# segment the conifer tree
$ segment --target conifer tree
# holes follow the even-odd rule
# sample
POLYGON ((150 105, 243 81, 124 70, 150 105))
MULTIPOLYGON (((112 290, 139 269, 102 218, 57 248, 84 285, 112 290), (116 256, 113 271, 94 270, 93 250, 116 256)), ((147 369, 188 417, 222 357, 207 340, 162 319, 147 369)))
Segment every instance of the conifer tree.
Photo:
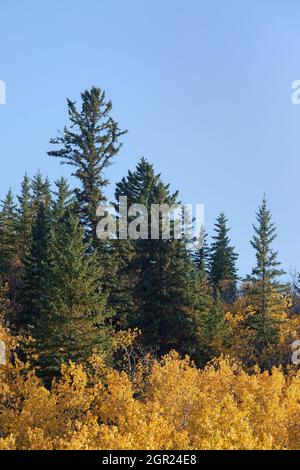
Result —
MULTIPOLYGON (((187 316, 188 297, 187 284, 189 272, 192 268, 192 264, 187 253, 185 241, 174 239, 172 227, 170 234, 170 239, 162 239, 160 226, 160 239, 151 239, 151 204, 166 204, 170 207, 174 206, 177 202, 178 193, 171 194, 168 186, 162 182, 159 174, 155 174, 153 167, 144 157, 138 164, 135 171, 131 172, 117 184, 116 193, 116 200, 121 196, 127 196, 129 207, 136 203, 143 204, 147 207, 149 217, 147 223, 148 239, 126 240, 128 249, 128 264, 125 270, 128 278, 129 294, 133 300, 131 304, 133 309, 128 315, 129 325, 140 327, 143 333, 142 341, 145 346, 156 348, 159 354, 163 354, 173 348, 181 351, 189 330, 189 320, 187 316)), ((131 220, 129 216, 129 224, 131 220)))
POLYGON ((20 324, 34 327, 40 315, 41 307, 41 297, 46 287, 45 276, 50 255, 49 249, 51 226, 51 217, 52 219, 51 208, 48 198, 42 197, 38 204, 36 217, 33 224, 31 244, 28 255, 25 256, 21 287, 19 293, 19 300, 21 307, 21 311, 20 324))
POLYGON ((70 190, 68 182, 63 176, 55 182, 55 184, 57 189, 54 193, 55 199, 53 203, 53 219, 58 222, 63 218, 65 213, 66 209, 70 208, 71 206, 74 207, 74 200, 73 191, 70 190))
POLYGON ((207 362, 221 353, 223 347, 228 340, 229 332, 225 319, 224 307, 218 290, 214 299, 203 260, 201 265, 198 269, 194 268, 193 272, 189 275, 189 286, 188 290, 190 305, 190 333, 186 340, 185 344, 187 348, 184 352, 192 357, 198 366, 203 367, 207 362))
POLYGON ((278 314, 279 312, 278 306, 281 301, 281 295, 287 288, 279 283, 278 278, 286 273, 280 267, 281 263, 278 260, 278 252, 273 250, 272 245, 277 236, 276 232, 276 228, 272 220, 271 213, 267 205, 268 204, 265 195, 256 215, 257 225, 253 225, 254 231, 254 235, 251 244, 255 251, 256 259, 256 265, 252 273, 251 301, 255 309, 255 314, 248 318, 248 324, 256 333, 255 342, 256 340, 255 349, 259 356, 269 345, 274 344, 278 341, 279 325, 282 320, 278 314))
POLYGON ((207 234, 202 226, 199 238, 199 239, 201 246, 201 247, 196 250, 193 254, 193 259, 196 265, 200 270, 204 267, 205 270, 208 271, 209 263, 209 256, 210 252, 209 247, 207 241, 207 234))
POLYGON ((17 262, 17 220, 16 207, 11 189, 10 189, 2 203, 0 215, 0 274, 4 280, 9 280, 12 271, 15 267, 17 262))
POLYGON ((106 306, 106 300, 101 288, 100 280, 102 275, 96 253, 88 254, 88 248, 83 240, 84 236, 84 231, 76 217, 66 210, 61 222, 55 226, 52 232, 51 247, 51 261, 45 274, 45 279, 47 287, 42 293, 40 302, 41 308, 37 325, 33 333, 37 343, 38 365, 41 374, 49 378, 59 374, 61 363, 66 363, 70 360, 84 363, 94 351, 108 354, 109 344, 106 322, 110 313, 106 306))
POLYGON ((47 209, 50 207, 52 199, 51 198, 51 193, 50 182, 48 178, 43 179, 42 173, 38 172, 33 178, 31 182, 32 194, 32 200, 31 204, 34 218, 35 218, 39 209, 40 204, 44 204, 45 208, 47 209))
POLYGON ((230 303, 233 301, 236 295, 236 287, 238 276, 237 277, 236 261, 238 257, 234 250, 234 247, 230 245, 230 240, 228 236, 229 229, 227 226, 227 220, 224 213, 222 212, 217 219, 215 226, 215 235, 212 237, 213 239, 210 250, 209 269, 209 276, 215 295, 218 289, 219 290, 222 298, 225 302, 230 303))
POLYGON ((31 243, 33 219, 32 203, 31 184, 29 177, 25 173, 22 183, 20 196, 18 196, 18 201, 19 203, 17 213, 18 211, 18 218, 17 231, 19 251, 20 256, 22 263, 26 255, 28 255, 31 243))
POLYGON ((111 165, 112 161, 119 151, 121 146, 119 139, 127 131, 121 131, 117 122, 111 117, 112 105, 111 101, 106 102, 105 92, 99 88, 94 87, 81 93, 82 104, 79 110, 74 102, 67 100, 70 127, 65 129, 59 137, 51 139, 50 143, 60 147, 55 150, 49 151, 47 155, 61 159, 61 163, 71 165, 75 170, 73 175, 79 179, 81 187, 76 189, 76 194, 79 206, 81 220, 86 228, 86 235, 93 238, 94 247, 98 245, 96 234, 97 217, 96 211, 100 203, 106 200, 104 193, 104 189, 108 182, 104 172, 111 165))

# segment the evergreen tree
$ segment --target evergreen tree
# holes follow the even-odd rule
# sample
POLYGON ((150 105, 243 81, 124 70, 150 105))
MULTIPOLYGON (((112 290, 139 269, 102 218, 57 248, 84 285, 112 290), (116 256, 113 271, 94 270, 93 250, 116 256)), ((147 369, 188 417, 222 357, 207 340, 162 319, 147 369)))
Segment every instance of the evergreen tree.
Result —
POLYGON ((219 290, 222 298, 226 303, 231 303, 234 299, 236 295, 236 287, 238 276, 237 277, 236 261, 238 257, 230 243, 230 240, 228 236, 229 229, 227 226, 227 220, 224 213, 222 212, 217 219, 215 226, 215 235, 212 237, 213 239, 210 250, 209 267, 209 276, 215 295, 218 289, 219 290))
POLYGON ((75 189, 79 206, 81 219, 86 229, 87 236, 93 238, 94 246, 98 246, 96 231, 97 220, 96 211, 100 203, 105 201, 104 189, 108 182, 105 176, 104 172, 118 153, 120 149, 119 139, 127 131, 121 131, 117 123, 111 116, 112 105, 111 101, 106 102, 105 92, 98 88, 94 87, 81 93, 82 102, 81 109, 77 109, 76 102, 67 101, 69 117, 71 124, 70 128, 65 128, 61 136, 50 140, 50 144, 59 145, 59 149, 48 152, 49 156, 60 158, 62 163, 72 165, 75 169, 73 175, 79 179, 82 187, 75 189))
POLYGON ((205 233, 204 227, 202 227, 199 239, 201 245, 193 254, 193 259, 196 265, 200 270, 204 267, 205 270, 208 271, 209 261, 210 250, 207 241, 207 233, 205 233))
POLYGON ((32 204, 33 217, 35 218, 39 209, 40 204, 45 204, 44 205, 47 210, 50 206, 52 201, 51 196, 50 182, 48 178, 43 179, 42 175, 39 171, 33 178, 31 182, 32 193, 32 197, 31 206, 32 204))
POLYGON ((256 331, 255 342, 255 349, 258 356, 270 345, 278 343, 279 325, 282 321, 279 317, 277 310, 281 300, 281 295, 287 288, 278 282, 278 278, 285 273, 280 267, 280 263, 278 260, 278 252, 272 249, 272 244, 276 238, 276 228, 272 221, 271 213, 267 206, 267 201, 265 195, 256 215, 257 221, 257 226, 253 225, 254 231, 254 235, 251 244, 255 251, 256 257, 256 265, 252 273, 252 282, 250 299, 255 309, 255 314, 250 317, 248 321, 249 327, 256 331))
MULTIPOLYGON (((277 237, 275 224, 272 221, 271 213, 267 206, 267 201, 265 195, 256 215, 257 221, 257 226, 253 225, 254 235, 251 244, 255 251, 256 259, 257 263, 252 272, 253 280, 258 282, 265 286, 271 284, 275 287, 279 287, 278 277, 286 273, 279 268, 281 264, 278 260, 278 252, 272 249, 272 244, 277 237)), ((265 311, 266 305, 265 298, 261 297, 261 309, 265 311)))
POLYGON ((70 360, 84 363, 94 351, 108 354, 109 344, 106 321, 110 314, 106 306, 106 300, 101 288, 100 280, 102 273, 95 253, 87 255, 88 248, 83 240, 84 232, 77 218, 67 210, 60 224, 56 225, 52 232, 51 247, 51 261, 48 266, 45 276, 47 288, 42 293, 40 300, 41 309, 34 335, 36 341, 38 357, 38 366, 41 374, 49 379, 59 373, 61 364, 66 363, 70 360))
POLYGON ((74 200, 73 191, 70 190, 68 182, 65 177, 61 177, 60 179, 55 182, 56 187, 58 191, 54 191, 55 199, 53 203, 53 216, 54 220, 58 222, 64 217, 66 209, 74 207, 74 200))
POLYGON ((192 357, 199 367, 203 367, 207 362, 221 353, 223 347, 227 341, 229 336, 229 331, 225 319, 224 307, 218 290, 214 299, 212 295, 212 290, 210 285, 205 267, 204 260, 201 265, 198 269, 194 269, 189 278, 189 282, 190 318, 190 334, 185 343, 187 348, 184 352, 192 357))
POLYGON ((20 196, 18 196, 18 200, 19 204, 17 212, 18 212, 18 218, 17 231, 19 251, 20 256, 22 263, 26 255, 28 255, 31 243, 32 229, 33 221, 32 200, 31 189, 31 185, 29 177, 25 173, 22 183, 20 196))
MULTIPOLYGON (((171 228, 170 239, 162 239, 161 224, 159 228, 160 239, 151 239, 151 206, 151 204, 167 204, 170 208, 177 203, 177 193, 171 194, 168 186, 161 181, 160 175, 155 174, 153 167, 143 158, 134 172, 130 172, 116 187, 116 200, 121 196, 127 196, 129 207, 136 203, 145 205, 149 215, 146 228, 148 239, 126 240, 128 249, 127 256, 128 264, 122 272, 122 276, 127 275, 129 291, 127 296, 132 299, 131 305, 132 309, 128 315, 129 326, 137 326, 143 331, 142 341, 145 346, 157 349, 159 354, 163 354, 173 348, 181 351, 189 331, 189 320, 187 316, 188 296, 187 290, 189 273, 192 268, 192 264, 186 251, 185 240, 174 240, 172 224, 171 228)), ((133 222, 130 216, 128 222, 133 222)))
POLYGON ((31 244, 28 255, 25 256, 21 287, 19 293, 19 301, 21 305, 21 316, 20 320, 21 324, 34 327, 39 318, 41 310, 41 298, 42 294, 47 287, 45 277, 50 256, 49 249, 51 225, 51 217, 52 219, 51 208, 47 199, 42 197, 38 205, 36 217, 32 229, 32 237, 31 244))
POLYGON ((17 254, 17 220, 16 207, 11 189, 10 189, 2 203, 0 215, 0 275, 5 280, 11 280, 12 271, 14 271, 18 259, 17 254))

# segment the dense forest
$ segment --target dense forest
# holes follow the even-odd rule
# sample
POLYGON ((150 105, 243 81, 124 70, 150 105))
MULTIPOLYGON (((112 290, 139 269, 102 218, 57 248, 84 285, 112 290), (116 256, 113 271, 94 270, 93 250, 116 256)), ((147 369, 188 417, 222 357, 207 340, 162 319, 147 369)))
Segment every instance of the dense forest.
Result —
POLYGON ((0 214, 0 338, 6 346, 6 364, 0 365, 0 449, 294 449, 300 447, 300 374, 291 360, 293 341, 300 338, 300 296, 297 273, 292 274, 290 283, 282 282, 285 273, 273 245, 277 231, 265 196, 258 205, 257 213, 253 215, 253 237, 250 242, 257 258, 253 271, 241 280, 236 266, 238 254, 230 239, 229 223, 224 212, 217 215, 213 233, 205 235, 202 247, 193 250, 186 239, 98 239, 96 231, 98 221, 97 210, 100 203, 111 202, 117 208, 120 196, 127 196, 128 205, 141 203, 150 208, 152 204, 180 204, 178 192, 172 193, 170 187, 147 159, 142 158, 114 188, 115 201, 107 201, 109 166, 118 159, 126 133, 113 118, 112 103, 106 99, 104 91, 94 87, 81 93, 81 103, 67 101, 69 123, 49 144, 49 157, 69 166, 73 184, 63 177, 53 183, 40 173, 24 176, 19 194, 14 195, 10 189, 2 202, 0 214))

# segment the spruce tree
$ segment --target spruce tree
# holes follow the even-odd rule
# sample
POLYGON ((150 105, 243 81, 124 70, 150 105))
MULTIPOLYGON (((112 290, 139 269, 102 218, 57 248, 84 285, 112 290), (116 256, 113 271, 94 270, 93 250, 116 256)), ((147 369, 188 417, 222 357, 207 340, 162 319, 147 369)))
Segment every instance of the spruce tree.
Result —
POLYGON ((32 199, 31 204, 34 218, 36 217, 40 207, 40 203, 44 205, 46 209, 49 209, 52 201, 51 194, 50 182, 48 178, 43 179, 42 173, 38 172, 32 179, 31 183, 32 193, 32 199))
POLYGON ((259 361, 259 356, 271 345, 276 345, 278 339, 280 319, 278 313, 278 306, 281 300, 280 296, 287 288, 279 283, 278 278, 286 273, 280 267, 280 263, 278 260, 278 252, 273 250, 272 245, 277 236, 276 232, 276 228, 272 220, 271 213, 267 205, 268 204, 265 195, 256 215, 257 225, 253 225, 254 231, 254 235, 251 244, 255 251, 256 259, 256 265, 252 273, 252 285, 250 291, 251 302, 255 310, 255 314, 249 317, 247 325, 256 332, 255 341, 255 348, 259 361))
MULTIPOLYGON (((128 298, 133 300, 125 305, 133 307, 128 313, 128 326, 139 327, 142 331, 142 341, 144 346, 156 349, 159 354, 163 354, 173 348, 182 351, 189 332, 189 321, 187 312, 188 304, 188 294, 187 290, 189 273, 192 268, 192 264, 187 253, 185 241, 174 239, 172 224, 171 228, 170 239, 162 239, 160 226, 160 239, 151 239, 151 204, 167 204, 170 208, 178 202, 178 193, 171 193, 168 185, 163 183, 159 174, 155 173, 153 166, 143 158, 138 164, 135 171, 128 173, 117 186, 115 195, 117 200, 122 196, 127 196, 129 207, 136 203, 143 204, 147 207, 149 217, 147 224, 148 239, 126 240, 128 265, 122 271, 123 278, 127 275, 128 298)), ((130 216, 128 222, 132 222, 130 216)))
POLYGON ((54 193, 55 198, 53 202, 53 215, 54 223, 56 222, 58 223, 64 216, 66 209, 73 207, 74 209, 74 198, 73 191, 69 187, 68 181, 63 177, 62 177, 56 181, 55 185, 57 189, 54 193))
POLYGON ((201 246, 197 250, 196 249, 192 255, 194 261, 199 270, 200 270, 204 267, 206 271, 208 271, 209 263, 209 256, 210 252, 207 240, 207 233, 205 232, 204 227, 202 227, 199 239, 201 246))
POLYGON ((209 267, 209 278, 215 294, 219 289, 222 299, 227 303, 231 303, 234 299, 236 295, 237 282, 238 278, 237 274, 236 263, 238 256, 235 252, 234 248, 230 243, 228 233, 230 229, 227 226, 227 220, 224 213, 222 212, 217 219, 215 225, 215 235, 212 237, 213 241, 210 248, 209 267))
POLYGON ((37 364, 41 375, 48 378, 59 374, 61 364, 66 363, 70 360, 77 362, 84 363, 94 351, 108 354, 110 341, 108 336, 106 323, 110 313, 106 306, 106 300, 101 288, 102 269, 99 265, 96 253, 88 254, 89 249, 84 239, 84 231, 76 217, 66 210, 62 220, 52 229, 51 248, 51 259, 45 274, 47 289, 43 290, 40 300, 40 315, 33 333, 36 340, 36 346, 38 358, 37 364))
POLYGON ((31 243, 32 230, 33 220, 32 199, 31 188, 31 183, 29 178, 26 173, 22 182, 20 197, 18 195, 18 216, 17 231, 19 251, 20 256, 22 263, 26 255, 28 255, 31 243))
POLYGON ((51 207, 47 198, 42 197, 38 204, 36 216, 32 230, 32 238, 29 251, 24 260, 24 265, 21 284, 19 292, 19 301, 21 308, 20 323, 25 326, 34 327, 39 318, 41 310, 41 295, 47 287, 45 279, 45 275, 50 256, 49 249, 52 213, 51 212, 51 207))
POLYGON ((11 276, 15 268, 18 261, 17 236, 17 217, 16 208, 12 191, 10 189, 2 203, 0 214, 0 275, 5 281, 11 280, 11 276))
POLYGON ((228 339, 229 333, 225 318, 224 307, 218 290, 214 299, 203 260, 201 265, 198 269, 194 269, 189 278, 189 286, 190 316, 190 334, 185 343, 188 348, 184 352, 190 355, 195 361, 198 367, 202 367, 211 359, 218 356, 221 352, 228 339))
POLYGON ((75 170, 73 174, 79 180, 81 187, 76 189, 76 194, 79 206, 81 220, 85 227, 87 238, 92 237, 94 246, 98 246, 99 242, 96 236, 96 230, 97 220, 96 211, 100 203, 105 202, 104 188, 109 183, 104 173, 120 150, 119 138, 127 131, 121 131, 117 122, 111 117, 112 105, 111 101, 106 101, 105 92, 99 88, 93 87, 81 94, 82 103, 80 110, 72 100, 67 100, 70 127, 64 129, 60 136, 50 140, 51 144, 56 145, 60 148, 48 152, 49 156, 59 158, 63 164, 71 165, 75 170))

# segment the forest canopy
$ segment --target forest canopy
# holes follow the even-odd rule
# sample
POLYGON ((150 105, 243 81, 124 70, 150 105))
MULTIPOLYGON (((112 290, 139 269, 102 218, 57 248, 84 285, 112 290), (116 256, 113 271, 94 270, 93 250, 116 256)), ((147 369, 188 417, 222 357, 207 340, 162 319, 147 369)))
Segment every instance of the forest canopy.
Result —
POLYGON ((300 337, 299 305, 299 276, 295 272, 289 283, 282 281, 284 272, 274 245, 277 233, 266 195, 260 202, 254 219, 252 245, 256 261, 252 271, 242 279, 237 270, 238 252, 231 242, 229 222, 224 211, 217 215, 212 234, 203 233, 203 246, 192 250, 187 238, 176 239, 172 230, 169 239, 98 239, 97 230, 99 204, 111 202, 117 211, 119 197, 126 197, 129 205, 142 204, 149 210, 153 204, 172 206, 181 203, 178 192, 171 193, 169 182, 165 182, 147 158, 141 158, 114 187, 114 201, 107 201, 109 166, 118 159, 127 132, 114 120, 112 104, 101 89, 94 87, 81 93, 81 102, 67 101, 69 125, 50 141, 48 156, 69 167, 75 183, 74 188, 64 176, 53 183, 39 172, 30 177, 26 173, 17 196, 9 189, 1 204, 0 217, 0 339, 5 345, 7 363, 0 365, 0 449, 297 449, 300 444, 299 426, 300 410, 300 373, 292 362, 292 343, 300 337))

